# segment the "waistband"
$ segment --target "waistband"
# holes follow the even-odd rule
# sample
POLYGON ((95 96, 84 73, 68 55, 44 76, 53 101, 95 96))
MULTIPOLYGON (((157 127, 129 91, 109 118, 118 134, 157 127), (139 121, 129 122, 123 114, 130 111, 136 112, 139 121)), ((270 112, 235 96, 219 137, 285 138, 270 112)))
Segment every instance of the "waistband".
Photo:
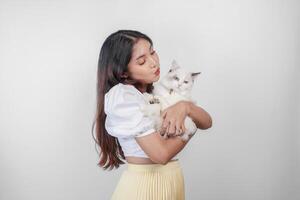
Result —
POLYGON ((137 164, 127 163, 127 169, 128 171, 137 172, 165 172, 176 169, 181 169, 180 165, 179 160, 173 160, 164 165, 160 164, 137 164))

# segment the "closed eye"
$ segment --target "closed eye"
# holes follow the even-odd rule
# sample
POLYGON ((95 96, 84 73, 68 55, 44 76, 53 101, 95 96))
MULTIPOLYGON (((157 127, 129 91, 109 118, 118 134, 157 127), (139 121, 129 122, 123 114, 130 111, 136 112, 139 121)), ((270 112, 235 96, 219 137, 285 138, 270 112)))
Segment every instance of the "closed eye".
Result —
POLYGON ((142 60, 139 64, 139 65, 143 65, 145 62, 145 60, 142 60))
MULTIPOLYGON (((144 58, 141 63, 140 61, 139 64, 140 65, 146 64, 144 63, 146 62, 144 58)), ((151 55, 154 55, 156 53, 155 49, 152 53, 151 51, 151 55)))
POLYGON ((189 81, 185 81, 183 82, 187 84, 188 82, 189 81))

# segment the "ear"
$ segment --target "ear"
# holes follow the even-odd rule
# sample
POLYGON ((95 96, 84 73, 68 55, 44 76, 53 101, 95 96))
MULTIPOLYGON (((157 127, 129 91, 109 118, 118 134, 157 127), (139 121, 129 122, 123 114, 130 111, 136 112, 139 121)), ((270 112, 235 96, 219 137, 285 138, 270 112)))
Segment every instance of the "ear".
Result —
POLYGON ((128 72, 124 72, 121 76, 123 78, 128 78, 129 75, 128 72))
POLYGON ((177 64, 177 63, 175 59, 173 59, 169 72, 171 72, 179 68, 181 67, 177 64))
POLYGON ((197 72, 195 73, 191 73, 192 80, 194 81, 195 78, 200 74, 201 74, 201 72, 197 72))

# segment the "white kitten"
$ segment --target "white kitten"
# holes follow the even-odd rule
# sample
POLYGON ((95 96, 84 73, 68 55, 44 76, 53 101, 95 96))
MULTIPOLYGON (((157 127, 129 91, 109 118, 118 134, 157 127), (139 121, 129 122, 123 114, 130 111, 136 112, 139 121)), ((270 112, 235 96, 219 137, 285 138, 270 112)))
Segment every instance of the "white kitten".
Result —
MULTIPOLYGON (((145 98, 147 99, 149 103, 146 107, 142 108, 145 115, 150 117, 154 120, 155 124, 155 128, 157 131, 161 129, 163 119, 159 116, 163 110, 181 100, 196 102, 191 99, 191 93, 195 78, 202 72, 192 73, 188 72, 177 64, 176 60, 173 60, 171 67, 167 74, 157 83, 153 83, 154 88, 152 94, 147 93, 143 93, 145 98)), ((197 130, 195 123, 188 117, 186 117, 184 124, 187 130, 180 136, 183 140, 187 140, 189 135, 195 134, 197 130)), ((165 133, 164 138, 168 137, 165 133)))

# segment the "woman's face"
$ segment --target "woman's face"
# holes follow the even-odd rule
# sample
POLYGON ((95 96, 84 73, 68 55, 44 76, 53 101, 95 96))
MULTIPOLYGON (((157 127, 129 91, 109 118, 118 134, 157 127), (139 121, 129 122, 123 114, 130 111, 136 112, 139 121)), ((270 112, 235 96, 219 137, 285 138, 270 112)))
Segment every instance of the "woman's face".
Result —
POLYGON ((138 81, 141 85, 145 85, 158 81, 160 76, 160 69, 159 58, 157 54, 151 46, 149 42, 144 39, 140 39, 134 44, 131 59, 128 65, 128 70, 129 74, 127 75, 133 79, 138 81))

